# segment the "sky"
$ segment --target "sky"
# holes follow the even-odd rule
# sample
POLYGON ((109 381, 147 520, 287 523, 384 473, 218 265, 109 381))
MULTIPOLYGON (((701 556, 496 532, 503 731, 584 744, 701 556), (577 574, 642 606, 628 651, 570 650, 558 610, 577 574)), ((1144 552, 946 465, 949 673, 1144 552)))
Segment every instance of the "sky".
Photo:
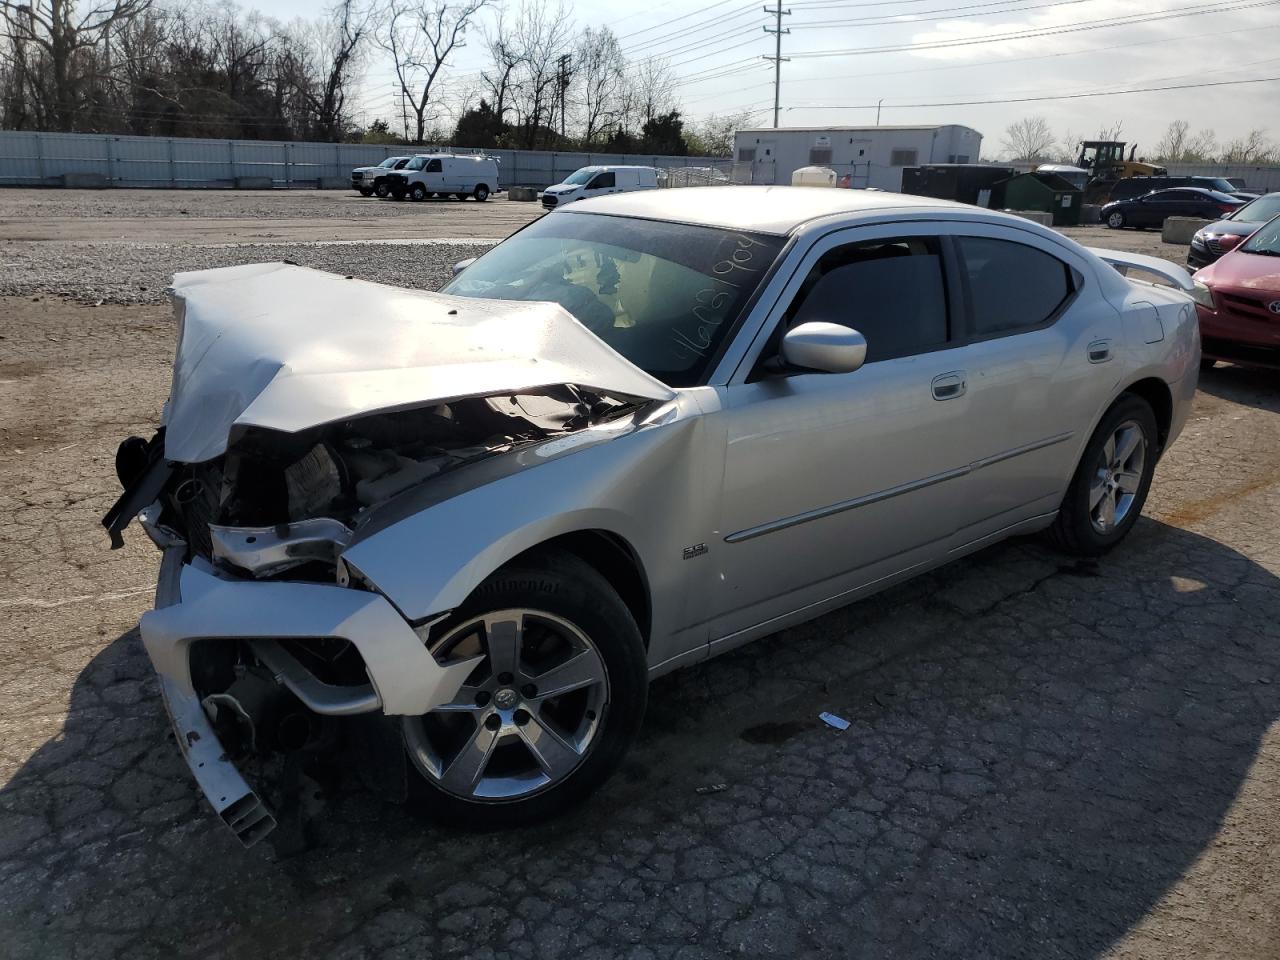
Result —
MULTIPOLYGON (((964 124, 984 133, 983 158, 1001 158, 1006 126, 1027 116, 1042 115, 1060 140, 1091 138, 1103 128, 1122 124, 1119 139, 1138 144, 1139 156, 1153 150, 1171 120, 1186 119, 1194 130, 1212 128, 1221 144, 1259 127, 1280 142, 1280 0, 797 0, 785 5, 782 73, 780 126, 874 124, 879 100, 881 124, 964 124), (1131 93, 1124 91, 1278 77, 1267 82, 1131 93), (1100 92, 1104 95, 1069 99, 1033 99, 1100 92), (1022 98, 1025 102, 973 103, 1022 98)), ((755 126, 772 125, 773 64, 761 58, 773 53, 775 40, 762 29, 775 23, 758 0, 567 0, 577 27, 611 27, 630 60, 652 56, 666 59, 679 79, 678 98, 687 119, 751 109, 755 126)), ((357 98, 366 120, 400 116, 390 65, 378 55, 371 57, 357 98)), ((474 85, 476 72, 486 66, 482 36, 477 32, 457 56, 450 82, 454 93, 474 85)), ((281 20, 314 15, 318 6, 298 0, 258 0, 244 4, 281 20)))

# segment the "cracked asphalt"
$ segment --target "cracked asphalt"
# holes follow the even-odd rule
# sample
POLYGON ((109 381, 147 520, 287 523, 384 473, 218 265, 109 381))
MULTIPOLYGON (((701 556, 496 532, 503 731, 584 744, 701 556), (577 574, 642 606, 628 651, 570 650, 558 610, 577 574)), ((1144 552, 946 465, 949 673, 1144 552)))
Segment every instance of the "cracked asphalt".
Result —
MULTIPOLYGON (((1205 374, 1188 429, 1160 464, 1145 515, 1123 546, 1097 563, 1070 562, 1033 539, 1003 544, 871 599, 655 683, 643 735, 621 774, 580 810, 532 830, 480 834, 447 831, 379 798, 342 768, 307 789, 309 816, 295 851, 243 850, 201 801, 172 740, 135 624, 148 603, 159 557, 136 532, 113 554, 97 521, 117 495, 111 460, 120 437, 150 429, 167 389, 174 326, 165 306, 107 301, 97 308, 53 297, 35 287, 0 299, 0 956, 8 958, 562 957, 1213 958, 1276 960, 1280 945, 1280 376, 1224 366, 1205 374), (824 709, 851 721, 843 732, 817 721, 824 709)), ((128 241, 101 241, 76 254, 109 278, 113 262, 131 263, 128 241)), ((146 262, 153 273, 192 256, 198 237, 146 262)), ((1152 244, 1150 235, 1106 235, 1106 241, 1152 244)), ((454 251, 439 250, 429 268, 439 273, 454 251)), ((157 193, 158 216, 175 197, 157 193)))

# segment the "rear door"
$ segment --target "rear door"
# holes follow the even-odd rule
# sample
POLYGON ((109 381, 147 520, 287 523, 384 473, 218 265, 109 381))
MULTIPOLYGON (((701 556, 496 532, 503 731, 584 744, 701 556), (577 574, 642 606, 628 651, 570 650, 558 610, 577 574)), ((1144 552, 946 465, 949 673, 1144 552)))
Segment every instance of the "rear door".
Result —
POLYGON ((966 308, 964 314, 969 400, 967 430, 973 453, 958 512, 957 547, 987 537, 1019 523, 1055 511, 1075 467, 1076 452, 1095 415, 1098 398, 1109 395, 1120 374, 1116 310, 1084 286, 1090 268, 1071 251, 1038 234, 991 225, 956 225, 952 232, 966 308))

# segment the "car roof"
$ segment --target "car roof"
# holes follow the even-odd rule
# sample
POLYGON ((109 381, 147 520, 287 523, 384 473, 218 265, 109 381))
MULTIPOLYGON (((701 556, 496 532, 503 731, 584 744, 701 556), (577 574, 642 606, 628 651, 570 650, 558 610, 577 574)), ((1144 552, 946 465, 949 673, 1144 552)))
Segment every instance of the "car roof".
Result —
POLYGON ((575 214, 594 213, 678 222, 721 228, 785 235, 813 220, 840 214, 863 213, 870 215, 894 209, 1000 215, 968 205, 932 198, 896 193, 836 188, 725 185, 666 189, 623 193, 580 201, 556 213, 575 214))

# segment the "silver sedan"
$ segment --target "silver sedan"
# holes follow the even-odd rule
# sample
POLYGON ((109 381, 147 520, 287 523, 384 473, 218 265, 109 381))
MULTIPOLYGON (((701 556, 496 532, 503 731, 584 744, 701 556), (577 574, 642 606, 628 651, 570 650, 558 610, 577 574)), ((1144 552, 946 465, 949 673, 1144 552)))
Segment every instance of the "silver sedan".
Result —
POLYGON ((1095 556, 1117 545, 1138 519, 1159 457, 1181 432, 1196 384, 1199 350, 1193 283, 1183 269, 1153 258, 1085 249, 1051 230, 995 212, 915 197, 832 189, 720 187, 646 192, 587 201, 537 221, 459 271, 440 294, 400 290, 277 263, 177 275, 172 290, 181 323, 171 396, 158 434, 123 442, 116 463, 126 493, 104 520, 115 543, 134 516, 164 552, 156 604, 140 628, 190 769, 214 808, 247 844, 268 834, 275 818, 241 771, 254 756, 359 741, 357 755, 443 817, 475 825, 522 823, 555 813, 594 789, 616 768, 641 725, 649 680, 818 615, 1009 536, 1044 530, 1065 552, 1095 556))

